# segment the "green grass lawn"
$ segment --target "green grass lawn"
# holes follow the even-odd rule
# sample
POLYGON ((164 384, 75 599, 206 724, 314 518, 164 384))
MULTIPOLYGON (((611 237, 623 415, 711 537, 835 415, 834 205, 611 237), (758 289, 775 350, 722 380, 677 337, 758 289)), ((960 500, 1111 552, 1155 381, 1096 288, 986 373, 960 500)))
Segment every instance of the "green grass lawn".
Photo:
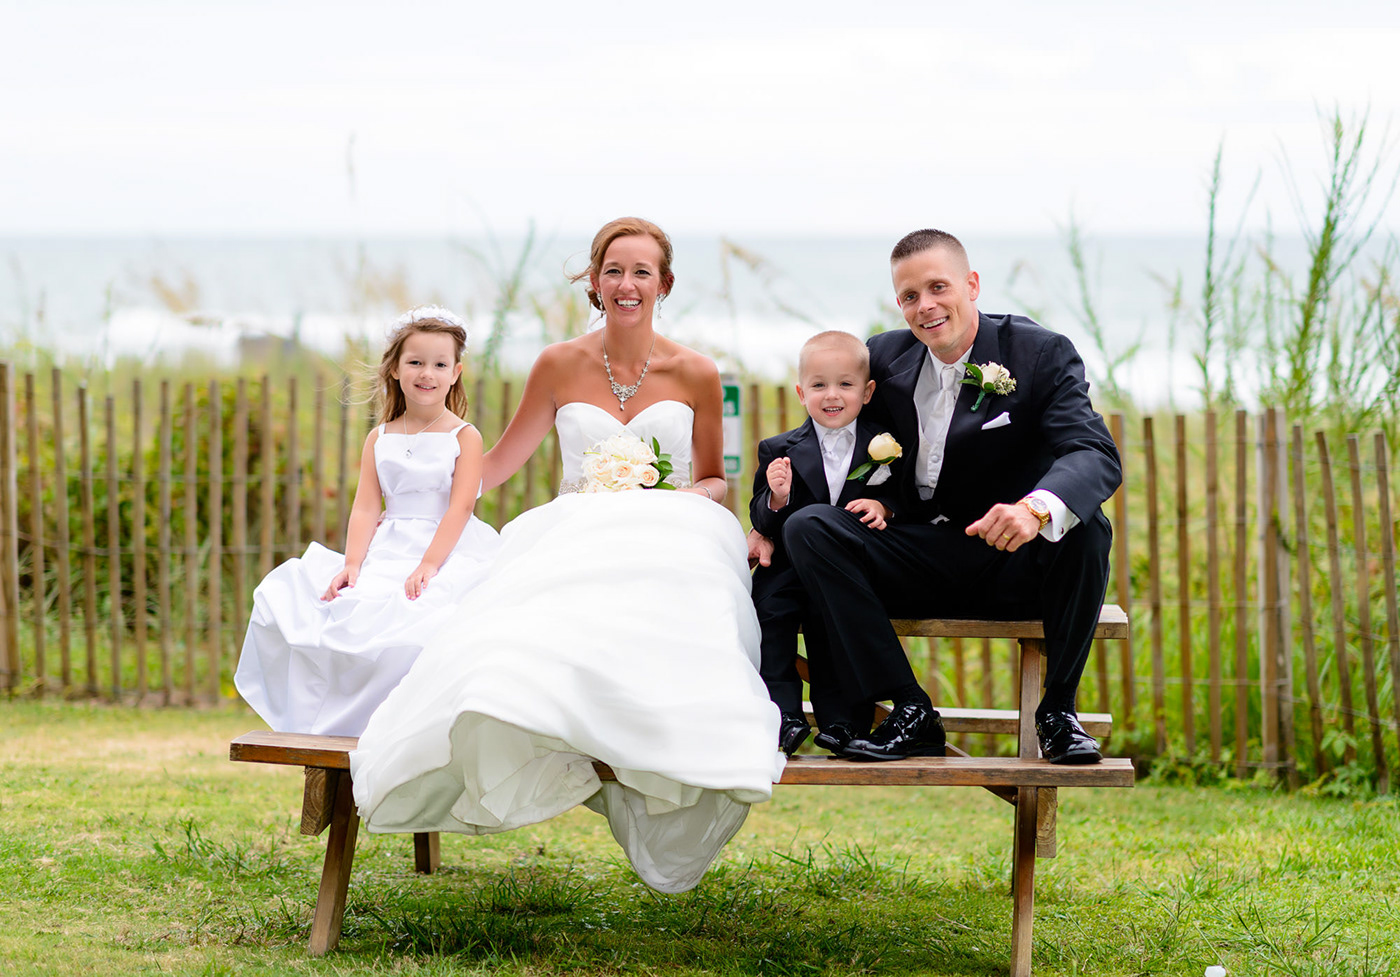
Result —
MULTIPOLYGON (((227 740, 261 724, 245 709, 142 711, 70 704, 0 703, 0 974, 356 974, 1005 974, 1008 962, 1010 805, 979 789, 783 788, 755 811, 700 887, 683 896, 657 896, 640 884, 621 859, 601 818, 581 809, 543 825, 486 838, 443 837, 443 872, 416 877, 408 836, 360 836, 340 951, 322 960, 304 954, 324 842, 298 834, 301 771, 227 762, 227 740)), ((1062 792, 1058 859, 1039 861, 1035 964, 1037 975, 1202 975, 1208 964, 1223 964, 1231 975, 1400 975, 1400 807, 1388 799, 1363 803, 1238 788, 1142 787, 1062 792)))

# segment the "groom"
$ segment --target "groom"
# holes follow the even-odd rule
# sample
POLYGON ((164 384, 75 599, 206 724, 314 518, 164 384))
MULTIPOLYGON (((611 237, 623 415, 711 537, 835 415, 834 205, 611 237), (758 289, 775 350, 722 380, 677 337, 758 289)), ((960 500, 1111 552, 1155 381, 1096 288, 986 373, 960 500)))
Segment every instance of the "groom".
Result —
POLYGON ((981 283, 958 239, 940 230, 920 230, 903 237, 891 253, 892 284, 909 330, 880 334, 868 341, 875 395, 866 411, 904 446, 906 462, 896 480, 893 518, 883 533, 865 533, 857 518, 835 506, 813 506, 794 513, 783 528, 783 543, 807 593, 806 643, 838 687, 827 692, 843 704, 842 721, 822 730, 833 751, 861 761, 943 754, 946 738, 940 718, 918 683, 888 619, 894 617, 1044 618, 1049 665, 1045 694, 1035 713, 1042 754, 1053 763, 1093 763, 1101 759, 1097 744, 1076 719, 1075 695, 1088 656, 1107 582, 1112 530, 1100 507, 1122 480, 1116 446, 1090 401, 1082 362, 1069 340, 1021 316, 979 314, 976 305, 981 283), (873 703, 892 699, 894 712, 872 732, 867 733, 873 703), (987 388, 965 382, 971 365, 980 369, 987 388), (993 384, 999 371, 984 369, 988 363, 1002 365, 1010 375, 993 384))

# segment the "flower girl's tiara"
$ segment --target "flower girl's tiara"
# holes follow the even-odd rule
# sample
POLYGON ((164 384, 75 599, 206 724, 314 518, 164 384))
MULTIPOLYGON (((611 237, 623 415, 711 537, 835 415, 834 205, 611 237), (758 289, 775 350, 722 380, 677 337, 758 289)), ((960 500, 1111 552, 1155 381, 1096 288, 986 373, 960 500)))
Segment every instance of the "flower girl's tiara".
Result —
POLYGON ((410 309, 399 316, 395 324, 395 330, 425 319, 435 319, 461 328, 464 332, 468 331, 467 323, 459 316, 447 309, 436 305, 428 305, 410 309))

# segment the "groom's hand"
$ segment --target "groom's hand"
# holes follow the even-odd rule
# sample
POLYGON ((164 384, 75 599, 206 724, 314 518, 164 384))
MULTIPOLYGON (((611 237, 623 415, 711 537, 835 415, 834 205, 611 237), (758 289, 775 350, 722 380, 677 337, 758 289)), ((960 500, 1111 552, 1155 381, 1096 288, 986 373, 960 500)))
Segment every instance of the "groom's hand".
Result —
POLYGON ((1024 506, 1017 504, 996 504, 983 517, 967 527, 966 535, 982 537, 988 544, 1006 552, 1015 552, 1019 547, 1032 540, 1040 533, 1040 520, 1024 506))
POLYGON ((766 567, 771 566, 771 559, 775 549, 774 541, 752 529, 747 536, 748 550, 748 560, 750 568, 759 565, 766 567))

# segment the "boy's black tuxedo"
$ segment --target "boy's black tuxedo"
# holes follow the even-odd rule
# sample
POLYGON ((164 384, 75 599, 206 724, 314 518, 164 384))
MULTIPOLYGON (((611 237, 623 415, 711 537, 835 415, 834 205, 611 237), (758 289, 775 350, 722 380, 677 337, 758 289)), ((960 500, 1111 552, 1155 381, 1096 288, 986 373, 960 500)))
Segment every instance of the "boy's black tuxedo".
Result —
MULTIPOLYGON (((775 542, 775 549, 770 566, 757 568, 753 577, 753 598, 762 631, 761 674, 775 702, 785 714, 802 712, 802 684, 795 667, 797 632, 802 621, 805 602, 802 586, 781 544, 783 525, 796 512, 811 505, 831 506, 821 446, 823 431, 809 417, 800 427, 761 441, 750 511, 752 527, 775 542), (769 508, 771 496, 766 474, 769 464, 782 456, 791 459, 792 483, 787 504, 777 512, 769 508)), ((835 509, 861 498, 877 499, 891 508, 901 461, 893 462, 891 477, 880 486, 870 488, 866 479, 845 481, 835 509)), ((854 454, 846 474, 868 461, 868 446, 873 438, 886 430, 862 414, 856 418, 854 454)), ((822 689, 830 684, 819 675, 813 677, 813 703, 820 719, 822 711, 822 689)), ((859 524, 858 515, 843 513, 867 533, 881 532, 859 524)))

